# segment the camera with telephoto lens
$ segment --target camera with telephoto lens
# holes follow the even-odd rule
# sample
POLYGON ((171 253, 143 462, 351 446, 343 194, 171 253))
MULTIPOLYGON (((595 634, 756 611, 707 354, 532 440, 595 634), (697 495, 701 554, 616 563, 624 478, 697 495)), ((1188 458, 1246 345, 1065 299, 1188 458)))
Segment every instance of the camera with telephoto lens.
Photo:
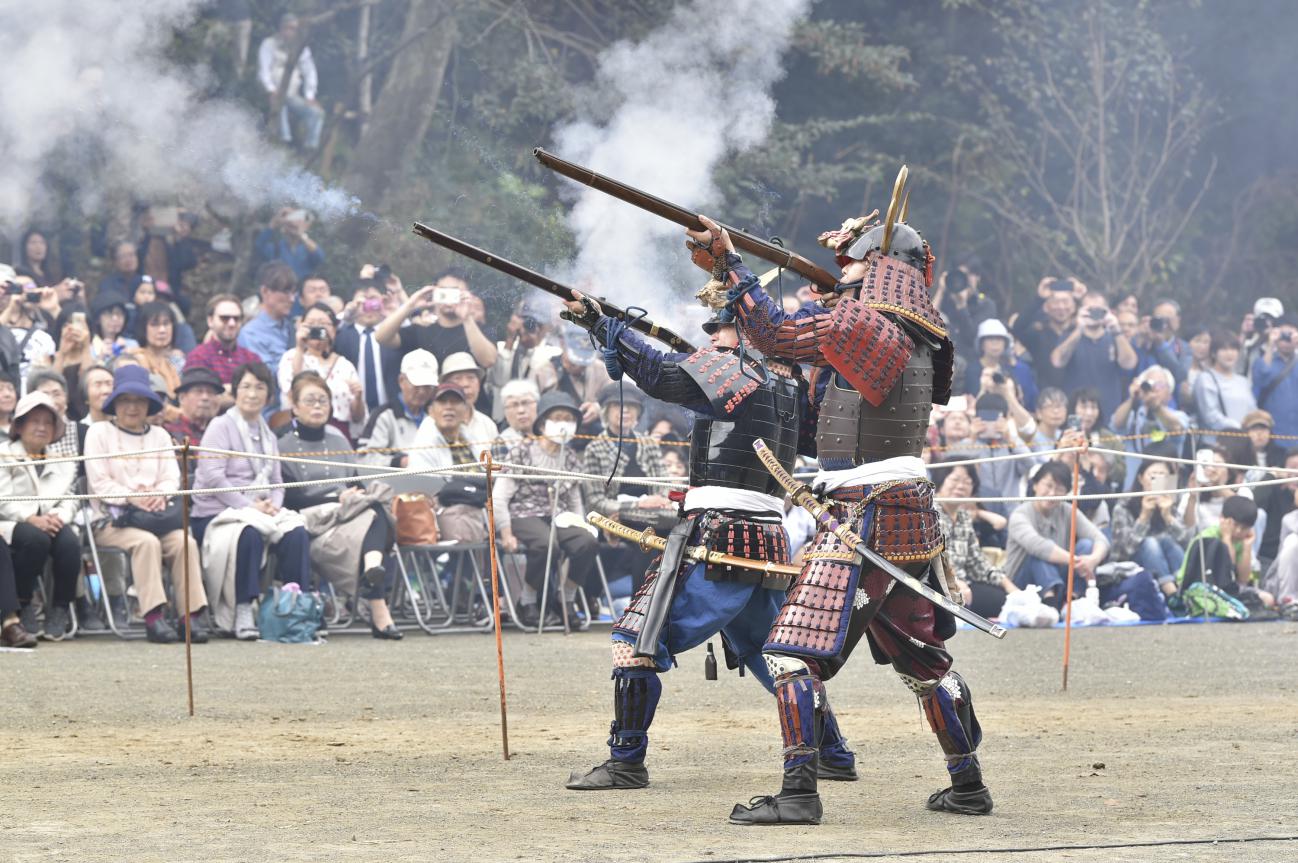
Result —
POLYGON ((1145 380, 1140 383, 1139 389, 1143 393, 1149 393, 1153 391, 1153 386, 1149 380, 1145 380))
POLYGON ((328 337, 328 329, 322 326, 313 326, 308 329, 307 334, 307 338, 311 340, 326 340, 328 337))
POLYGON ((1271 329, 1275 322, 1275 318, 1268 314, 1263 313, 1255 316, 1253 323, 1253 332, 1259 336, 1263 336, 1271 329))
POLYGON ((1281 332, 1277 337, 1278 341, 1288 343, 1295 340, 1295 333, 1289 329, 1281 332))
POLYGON ((1164 331, 1168 328, 1170 322, 1167 318, 1159 316, 1155 316, 1151 318, 1150 325, 1151 332, 1160 333, 1164 331))
POLYGON ((948 272, 946 282, 948 289, 954 293, 959 293, 965 290, 969 285, 970 280, 965 272, 959 269, 948 272))

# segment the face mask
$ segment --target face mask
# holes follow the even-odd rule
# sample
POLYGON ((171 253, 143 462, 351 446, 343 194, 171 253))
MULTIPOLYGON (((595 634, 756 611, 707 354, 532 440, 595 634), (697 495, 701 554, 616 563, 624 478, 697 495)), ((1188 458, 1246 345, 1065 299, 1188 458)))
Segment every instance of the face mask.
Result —
POLYGON ((556 440, 565 441, 571 438, 575 434, 577 427, 576 423, 569 421, 565 421, 545 420, 543 427, 545 436, 556 440))

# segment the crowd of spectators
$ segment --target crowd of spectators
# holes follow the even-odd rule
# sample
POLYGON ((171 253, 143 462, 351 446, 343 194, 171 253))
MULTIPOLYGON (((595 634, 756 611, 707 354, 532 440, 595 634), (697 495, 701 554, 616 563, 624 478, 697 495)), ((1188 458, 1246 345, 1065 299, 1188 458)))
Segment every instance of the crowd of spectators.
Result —
MULTIPOLYGON (((486 483, 472 475, 484 449, 501 462, 583 477, 531 479, 521 470, 501 477, 493 501, 502 549, 519 555, 518 623, 533 625, 584 612, 574 592, 595 595, 597 559, 619 596, 637 588, 650 556, 637 546, 596 535, 583 518, 589 510, 664 534, 678 511, 663 482, 687 474, 689 416, 610 378, 589 339, 532 295, 517 303, 498 333, 464 272, 448 271, 412 291, 388 267, 365 265, 347 285, 333 286, 318 272, 324 251, 309 237, 310 216, 286 208, 256 240, 264 260, 243 295, 217 294, 186 316, 190 300, 169 283, 193 267, 186 217, 154 213, 169 227, 112 245, 107 274, 93 291, 57 267, 39 230, 25 236, 18 267, 0 268, 0 427, 12 440, 0 470, 0 601, 6 645, 64 638, 74 615, 81 630, 102 626, 80 559, 84 531, 130 558, 130 580, 103 578, 113 614, 140 618, 153 642, 180 639, 181 610, 190 613, 196 641, 215 631, 245 640, 258 636, 253 604, 271 579, 310 589, 329 585, 340 599, 364 608, 376 638, 400 638, 386 602, 394 580, 392 495, 424 491, 435 505, 441 539, 472 544, 486 539, 486 483), (177 491, 185 485, 213 492, 194 498, 192 539, 180 529, 177 491), (186 440, 227 454, 197 458, 183 476, 170 446, 186 440), (385 482, 366 481, 372 469, 457 469, 466 475, 411 474, 385 482), (194 579, 184 610, 176 579, 187 554, 194 579), (63 498, 83 490, 101 497, 89 508, 63 498), (334 484, 284 489, 283 482, 336 479, 334 484), (52 499, 38 504, 4 499, 37 493, 52 499), (44 460, 82 455, 83 462, 44 460)), ((941 500, 949 560, 975 610, 996 617, 1012 594, 1031 589, 1046 606, 1060 607, 1071 563, 1077 594, 1152 620, 1184 611, 1183 590, 1195 581, 1211 584, 1262 613, 1298 595, 1298 484, 1272 481, 1298 469, 1298 329, 1276 298, 1262 298, 1238 328, 1183 326, 1177 302, 1108 296, 1073 279, 1042 279, 1037 302, 1003 319, 968 267, 946 274, 936 294, 959 348, 953 400, 934 410, 927 453, 941 500), (1117 495, 1081 503, 1074 554, 1068 551, 1074 470, 1082 493, 1117 495)), ((808 533, 806 520, 790 509, 788 525, 796 549, 808 533)))

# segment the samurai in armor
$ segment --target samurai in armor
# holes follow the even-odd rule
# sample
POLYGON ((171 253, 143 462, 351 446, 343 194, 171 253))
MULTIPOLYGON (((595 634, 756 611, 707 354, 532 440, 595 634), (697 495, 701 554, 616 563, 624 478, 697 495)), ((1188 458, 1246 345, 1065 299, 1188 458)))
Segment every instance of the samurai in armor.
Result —
MULTIPOLYGON (((954 353, 943 318, 930 301, 933 256, 921 235, 897 216, 897 193, 887 221, 875 225, 873 216, 849 221, 841 230, 821 235, 821 243, 835 250, 842 281, 790 315, 775 302, 734 252, 727 234, 707 219, 708 230, 689 233, 696 260, 727 288, 722 316, 733 315, 756 349, 811 365, 809 419, 815 426, 815 448, 821 471, 811 485, 835 518, 851 527, 879 555, 950 596, 940 557, 944 547, 932 487, 920 457, 932 404, 949 400, 954 353)), ((977 753, 981 732, 966 681, 953 670, 944 642, 955 633, 955 617, 863 561, 833 533, 822 527, 808 546, 801 569, 762 649, 774 681, 784 745, 784 774, 781 792, 736 805, 729 819, 738 824, 819 823, 823 811, 817 790, 817 761, 824 756, 824 682, 837 673, 864 635, 876 663, 891 665, 918 700, 946 758, 951 785, 929 796, 928 809, 968 814, 989 814, 993 800, 983 783, 977 753)))
MULTIPOLYGON (((699 645, 720 632, 729 667, 746 667, 769 692, 775 685, 761 650, 788 589, 789 576, 683 559, 683 551, 692 545, 755 561, 789 563, 788 540, 782 522, 784 493, 757 459, 751 443, 764 438, 784 464, 791 466, 796 454, 801 406, 806 394, 798 366, 740 351, 735 325, 712 320, 703 325, 712 343, 692 354, 659 352, 620 321, 603 315, 592 300, 581 298, 569 304, 569 313, 592 332, 615 379, 626 373, 650 396, 688 408, 697 415, 692 432, 689 487, 682 502, 682 518, 667 536, 667 546, 612 631, 614 698, 608 760, 585 773, 574 771, 565 787, 575 790, 602 790, 646 787, 648 734, 662 691, 659 675, 672 667, 674 655, 699 645)), ((827 779, 856 780, 855 758, 840 734, 832 713, 825 712, 819 775, 827 779)))

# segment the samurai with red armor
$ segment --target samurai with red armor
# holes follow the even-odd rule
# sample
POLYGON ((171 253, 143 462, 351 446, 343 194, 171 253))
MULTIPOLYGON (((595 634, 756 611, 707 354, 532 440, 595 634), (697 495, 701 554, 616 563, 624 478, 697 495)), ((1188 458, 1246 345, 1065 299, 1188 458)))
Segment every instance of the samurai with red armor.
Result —
MULTIPOLYGON (((837 520, 849 525, 877 554, 949 596, 938 559, 945 546, 921 454, 932 404, 949 400, 954 353, 943 318, 930 300, 933 256, 920 234, 897 217, 902 178, 884 224, 872 224, 872 217, 853 220, 822 238, 843 270, 840 282, 792 314, 785 312, 734 252, 726 233, 706 218, 707 231, 688 232, 696 260, 727 288, 722 316, 732 316, 756 349, 809 365, 810 413, 820 471, 811 487, 837 520)), ((976 752, 981 736, 968 685, 954 670, 944 643, 955 631, 955 617, 863 560, 834 533, 822 526, 806 550, 802 567, 762 649, 773 679, 784 744, 784 772, 781 792, 734 806, 732 824, 818 824, 823 813, 816 780, 828 705, 823 683, 839 671, 863 636, 877 663, 891 664, 918 699, 944 753, 951 784, 928 798, 929 810, 986 815, 993 807, 976 752)))
MULTIPOLYGON (((789 563, 788 539, 783 524, 783 492, 757 458, 752 442, 765 439, 783 465, 791 468, 799 442, 799 421, 807 395, 797 365, 742 350, 735 325, 714 319, 703 324, 712 344, 691 354, 659 352, 621 321, 602 314, 597 303, 578 294, 566 314, 594 335, 614 379, 626 374, 649 395, 694 411, 688 487, 681 505, 682 518, 667 538, 667 546, 613 630, 614 717, 609 736, 610 758, 588 771, 573 773, 565 787, 574 790, 610 790, 646 787, 648 734, 662 691, 660 676, 674 665, 674 655, 697 646, 720 632, 729 666, 747 668, 769 692, 775 689, 762 650, 771 626, 786 596, 790 576, 711 564, 684 558, 686 546, 698 546, 753 561, 789 563)), ((822 755, 818 768, 821 779, 856 780, 855 759, 842 737, 831 712, 823 713, 822 755)))

